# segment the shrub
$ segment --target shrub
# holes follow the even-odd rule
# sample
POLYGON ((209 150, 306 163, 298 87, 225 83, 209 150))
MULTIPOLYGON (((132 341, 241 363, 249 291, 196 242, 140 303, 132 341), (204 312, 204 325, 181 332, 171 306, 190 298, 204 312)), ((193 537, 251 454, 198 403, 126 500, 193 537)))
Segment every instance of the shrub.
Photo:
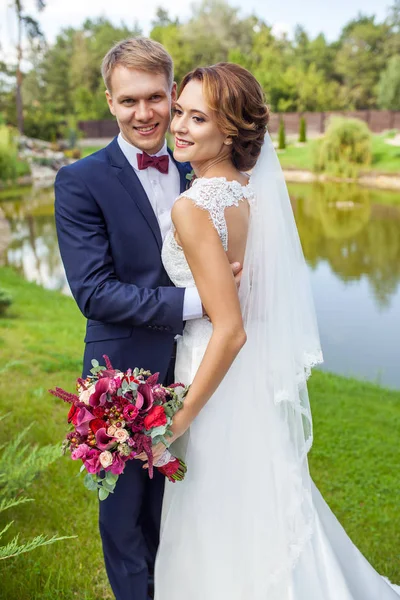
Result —
POLYGON ((54 141, 57 139, 62 137, 62 132, 65 125, 65 118, 57 115, 49 111, 48 112, 36 110, 38 111, 31 110, 25 117, 24 122, 24 132, 28 137, 50 141, 54 141))
POLYGON ((301 117, 300 121, 299 134, 299 143, 304 143, 307 141, 306 132, 306 121, 304 117, 301 117))
POLYGON ((80 149, 78 148, 72 148, 74 149, 69 149, 64 151, 64 155, 68 158, 75 159, 80 159, 82 155, 82 153, 80 149))
MULTIPOLYGON (((24 503, 32 501, 33 500, 20 494, 33 482, 37 475, 43 471, 61 455, 60 445, 51 445, 40 448, 31 446, 22 442, 28 431, 29 427, 1 446, 0 465, 0 513, 24 503)), ((68 537, 54 537, 50 538, 40 535, 21 545, 18 534, 7 545, 1 545, 1 538, 11 526, 13 522, 9 522, 0 532, 0 560, 10 558, 30 551, 40 546, 48 545, 68 537)), ((4 415, 0 417, 0 421, 4 419, 4 415)))
POLYGON ((279 125, 278 149, 285 149, 286 147, 286 140, 285 127, 283 119, 281 117, 279 125))
POLYGON ((12 303, 12 297, 5 291, 0 288, 0 316, 1 316, 5 313, 8 308, 12 303))
POLYGON ((371 165, 372 156, 372 137, 367 125, 358 119, 349 119, 341 117, 331 117, 324 137, 315 144, 314 149, 314 172, 326 172, 338 176, 357 178, 360 167, 371 165))
POLYGON ((14 181, 17 176, 17 160, 18 162, 17 148, 13 139, 13 133, 11 129, 5 125, 0 125, 0 180, 7 182, 10 180, 14 181))

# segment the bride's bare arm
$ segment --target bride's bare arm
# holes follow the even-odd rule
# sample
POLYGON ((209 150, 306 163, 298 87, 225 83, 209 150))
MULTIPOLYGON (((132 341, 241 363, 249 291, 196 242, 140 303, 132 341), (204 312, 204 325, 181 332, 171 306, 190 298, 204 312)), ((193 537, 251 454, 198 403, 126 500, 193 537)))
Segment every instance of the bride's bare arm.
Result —
POLYGON ((181 197, 175 204, 172 211, 172 218, 179 243, 182 247, 191 270, 205 310, 213 325, 213 332, 202 361, 184 403, 184 408, 175 416, 173 430, 175 438, 179 437, 187 428, 219 386, 240 350, 246 341, 246 334, 244 329, 236 285, 228 259, 218 234, 210 220, 209 213, 195 206, 189 198, 181 197))

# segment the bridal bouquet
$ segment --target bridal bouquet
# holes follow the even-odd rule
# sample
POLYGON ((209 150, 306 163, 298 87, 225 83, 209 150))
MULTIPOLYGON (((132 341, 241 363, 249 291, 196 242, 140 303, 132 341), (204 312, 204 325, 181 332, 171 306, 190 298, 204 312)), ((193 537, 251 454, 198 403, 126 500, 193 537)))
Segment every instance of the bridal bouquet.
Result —
POLYGON ((97 360, 92 361, 91 375, 84 379, 77 379, 77 395, 57 387, 49 392, 71 405, 68 415, 68 422, 72 424, 73 429, 67 435, 63 443, 63 452, 70 451, 72 460, 82 460, 81 472, 87 470, 84 483, 89 490, 98 491, 100 500, 104 500, 115 488, 119 475, 123 473, 126 462, 142 452, 146 453, 148 459, 149 477, 153 478, 153 467, 157 468, 172 482, 183 480, 187 468, 183 460, 173 457, 167 448, 156 464, 153 464, 152 445, 162 442, 168 445, 167 437, 172 436, 171 427, 173 417, 182 406, 187 390, 181 383, 175 383, 168 387, 158 384, 158 373, 152 374, 148 371, 137 368, 123 372, 113 368, 108 357, 104 356, 106 366, 100 366, 97 360), (179 394, 175 390, 182 388, 179 394))

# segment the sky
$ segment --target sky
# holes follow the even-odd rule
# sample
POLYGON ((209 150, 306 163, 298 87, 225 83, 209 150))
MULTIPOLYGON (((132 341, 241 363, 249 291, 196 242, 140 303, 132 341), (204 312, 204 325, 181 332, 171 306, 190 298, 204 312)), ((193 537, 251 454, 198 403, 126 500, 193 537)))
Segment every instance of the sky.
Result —
MULTIPOLYGON (((389 6, 394 3, 390 0, 228 0, 232 6, 239 7, 241 16, 255 14, 274 27, 275 32, 286 31, 290 36, 296 24, 301 24, 312 38, 319 33, 323 32, 329 41, 336 40, 343 26, 360 12, 369 15, 376 15, 378 22, 385 18, 389 6)), ((171 17, 178 17, 183 22, 190 14, 191 0, 120 0, 47 0, 46 9, 38 16, 48 42, 53 42, 57 34, 63 27, 70 26, 78 27, 87 18, 106 17, 117 25, 123 21, 128 25, 138 21, 145 35, 149 33, 157 7, 161 5, 168 10, 171 17)), ((16 35, 15 19, 9 6, 11 0, 0 0, 0 43, 3 54, 9 57, 16 35)), ((27 13, 36 17, 35 0, 25 0, 24 5, 27 13)))

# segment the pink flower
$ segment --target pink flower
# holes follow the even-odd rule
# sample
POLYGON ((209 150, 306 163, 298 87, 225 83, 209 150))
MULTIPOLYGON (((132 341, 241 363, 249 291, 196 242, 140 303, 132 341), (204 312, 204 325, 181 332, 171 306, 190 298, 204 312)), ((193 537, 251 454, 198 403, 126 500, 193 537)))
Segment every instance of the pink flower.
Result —
POLYGON ((99 456, 99 460, 103 468, 106 468, 110 466, 113 462, 113 456, 111 452, 109 451, 103 451, 99 456))
POLYGON ((126 441, 129 437, 129 434, 127 430, 122 428, 116 428, 116 430, 114 434, 113 434, 115 439, 119 442, 122 443, 126 441))
POLYGON ((91 449, 88 453, 85 460, 84 459, 84 464, 87 471, 92 474, 97 473, 102 469, 101 464, 99 459, 101 452, 95 449, 91 449))
POLYGON ((88 454, 91 450, 91 449, 87 444, 83 443, 73 450, 71 454, 71 458, 74 460, 81 459, 85 460, 88 454))
POLYGON ((124 408, 123 413, 123 415, 126 420, 126 421, 131 422, 129 421, 134 421, 137 416, 139 412, 139 411, 138 407, 133 405, 134 404, 129 404, 124 408))
POLYGON ((123 471, 125 467, 125 462, 122 457, 118 453, 114 453, 113 458, 113 462, 110 469, 112 473, 116 475, 120 475, 123 471))

